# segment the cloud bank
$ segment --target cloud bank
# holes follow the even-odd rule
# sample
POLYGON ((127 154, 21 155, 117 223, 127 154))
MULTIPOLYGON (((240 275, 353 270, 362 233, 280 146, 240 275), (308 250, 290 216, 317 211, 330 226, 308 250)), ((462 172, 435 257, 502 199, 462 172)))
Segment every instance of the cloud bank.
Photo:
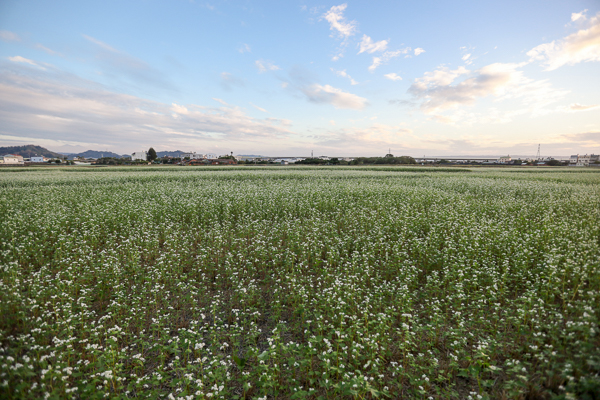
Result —
POLYGON ((24 66, 17 71, 0 67, 0 137, 24 137, 60 143, 99 143, 117 149, 124 147, 129 149, 144 148, 158 143, 165 147, 189 147, 192 143, 196 147, 217 146, 224 143, 235 144, 241 141, 262 143, 267 147, 274 141, 287 138, 292 133, 288 128, 289 123, 274 119, 259 119, 248 116, 243 109, 223 102, 223 106, 218 108, 195 105, 166 104, 137 97, 113 92, 97 84, 56 71, 43 72, 24 66))

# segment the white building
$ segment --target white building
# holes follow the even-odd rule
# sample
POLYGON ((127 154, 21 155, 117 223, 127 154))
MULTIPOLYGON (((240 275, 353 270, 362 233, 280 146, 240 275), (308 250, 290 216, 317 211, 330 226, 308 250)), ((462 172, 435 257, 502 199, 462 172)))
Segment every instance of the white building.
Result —
POLYGON ((600 160, 600 156, 599 155, 595 155, 593 154, 589 155, 585 154, 587 155, 571 155, 570 159, 569 160, 569 164, 572 166, 588 166, 600 160))
POLYGON ((35 163, 43 163, 45 161, 43 156, 33 156, 32 158, 31 156, 30 162, 35 163))
POLYGON ((507 164, 511 162, 512 160, 509 154, 507 157, 503 156, 498 159, 498 163, 501 164, 507 164))
POLYGON ((16 164, 14 165, 24 164, 24 162, 23 157, 19 155, 8 154, 3 156, 3 163, 6 164, 16 164))
POLYGON ((131 154, 132 161, 140 160, 143 161, 147 161, 147 153, 146 151, 142 151, 140 152, 135 152, 131 154))
POLYGON ((183 153, 181 154, 181 158, 198 159, 203 159, 207 158, 205 155, 194 152, 189 152, 187 153, 183 153))

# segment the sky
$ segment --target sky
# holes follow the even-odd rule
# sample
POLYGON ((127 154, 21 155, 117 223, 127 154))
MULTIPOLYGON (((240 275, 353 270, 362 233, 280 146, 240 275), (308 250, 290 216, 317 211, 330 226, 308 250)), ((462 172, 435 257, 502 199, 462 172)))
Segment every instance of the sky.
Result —
POLYGON ((278 156, 382 156, 390 152, 395 155, 535 155, 540 143, 542 156, 600 153, 600 2, 596 0, 414 1, 350 1, 344 2, 187 0, 71 1, 1 0, 0 5, 0 146, 37 144, 54 151, 75 153, 91 149, 128 154, 154 147, 157 151, 178 150, 220 154, 256 154, 278 156))

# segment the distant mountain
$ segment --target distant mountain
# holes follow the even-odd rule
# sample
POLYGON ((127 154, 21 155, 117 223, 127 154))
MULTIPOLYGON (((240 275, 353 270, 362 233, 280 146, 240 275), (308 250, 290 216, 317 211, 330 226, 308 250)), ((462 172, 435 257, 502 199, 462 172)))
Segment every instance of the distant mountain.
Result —
POLYGON ((117 158, 117 159, 130 157, 130 155, 121 155, 108 151, 102 151, 88 150, 81 153, 77 153, 69 154, 67 158, 71 159, 84 157, 82 158, 91 158, 95 159, 104 157, 117 158))
POLYGON ((182 156, 180 155, 186 152, 179 150, 176 151, 163 151, 157 152, 157 156, 160 158, 165 157, 172 157, 179 158, 182 156))
POLYGON ((63 155, 59 153, 53 152, 43 147, 34 145, 25 145, 23 146, 16 146, 0 147, 0 156, 8 154, 15 154, 23 156, 25 158, 30 158, 33 156, 43 156, 51 158, 58 157, 63 157, 63 155))

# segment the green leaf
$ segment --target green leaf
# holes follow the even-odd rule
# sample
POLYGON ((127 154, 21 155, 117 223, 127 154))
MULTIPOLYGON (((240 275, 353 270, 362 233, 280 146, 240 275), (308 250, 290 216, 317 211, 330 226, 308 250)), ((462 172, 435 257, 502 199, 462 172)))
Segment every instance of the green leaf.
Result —
POLYGON ((244 358, 236 357, 238 356, 234 355, 232 356, 234 360, 238 366, 238 367, 242 368, 244 367, 246 363, 246 359, 244 358))

